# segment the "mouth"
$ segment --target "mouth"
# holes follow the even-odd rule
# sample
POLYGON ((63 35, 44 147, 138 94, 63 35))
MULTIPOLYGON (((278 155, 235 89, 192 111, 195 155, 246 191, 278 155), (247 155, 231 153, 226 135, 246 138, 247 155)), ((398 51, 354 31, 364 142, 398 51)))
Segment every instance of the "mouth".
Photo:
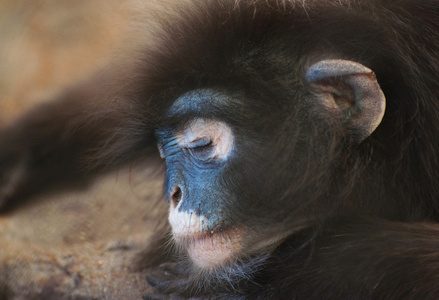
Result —
POLYGON ((184 248, 192 261, 195 265, 203 269, 212 269, 226 264, 237 258, 243 251, 244 238, 246 237, 246 231, 244 226, 216 226, 215 230, 212 229, 208 230, 209 219, 204 216, 195 214, 194 212, 180 212, 175 208, 171 206, 169 217, 169 221, 172 228, 172 232, 173 238, 176 244, 184 248))
POLYGON ((191 234, 183 234, 173 231, 173 236, 176 242, 185 248, 192 261, 198 266, 205 269, 211 269, 225 264, 231 261, 238 256, 239 253, 242 252, 242 248, 244 236, 244 230, 239 228, 230 228, 230 229, 219 231, 211 231, 206 233, 198 231, 191 234))

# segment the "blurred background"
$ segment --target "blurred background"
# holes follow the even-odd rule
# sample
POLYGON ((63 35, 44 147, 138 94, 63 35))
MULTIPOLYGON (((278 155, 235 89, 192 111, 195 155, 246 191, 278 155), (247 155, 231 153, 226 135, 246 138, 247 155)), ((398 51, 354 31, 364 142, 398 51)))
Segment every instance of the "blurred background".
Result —
MULTIPOLYGON (((86 189, 39 197, 33 201, 6 214, 0 214, 0 300, 19 299, 139 299, 148 288, 144 274, 132 271, 132 260, 145 246, 153 228, 155 213, 151 206, 155 199, 162 199, 162 169, 149 161, 105 176, 86 189)), ((88 78, 94 72, 111 63, 116 49, 123 48, 133 22, 138 16, 133 16, 133 7, 147 7, 136 0, 134 4, 124 0, 0 0, 0 128, 13 121, 21 114, 36 105, 54 98, 68 87, 88 78)))
POLYGON ((16 117, 20 112, 37 103, 51 98, 67 86, 87 77, 90 73, 108 63, 114 50, 118 46, 128 29, 129 17, 127 1, 115 0, 31 0, 0 0, 0 126, 16 117))

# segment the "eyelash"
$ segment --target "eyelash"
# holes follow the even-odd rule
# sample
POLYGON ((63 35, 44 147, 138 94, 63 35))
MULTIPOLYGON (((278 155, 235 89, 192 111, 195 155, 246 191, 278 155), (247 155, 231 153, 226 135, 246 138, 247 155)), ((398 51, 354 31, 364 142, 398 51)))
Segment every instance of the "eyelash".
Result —
POLYGON ((189 143, 187 148, 192 149, 196 149, 201 148, 208 147, 212 146, 213 143, 211 139, 207 138, 203 138, 194 141, 190 143, 189 143))
POLYGON ((193 142, 189 144, 187 148, 192 155, 198 158, 206 159, 211 158, 212 158, 213 142, 211 139, 204 138, 206 139, 200 139, 193 142), (207 156, 205 157, 202 156, 207 156))

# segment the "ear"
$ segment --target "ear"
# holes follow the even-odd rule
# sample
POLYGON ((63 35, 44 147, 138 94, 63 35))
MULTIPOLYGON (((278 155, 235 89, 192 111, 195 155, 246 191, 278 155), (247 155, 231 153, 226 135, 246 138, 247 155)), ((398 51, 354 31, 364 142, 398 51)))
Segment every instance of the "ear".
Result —
POLYGON ((383 117, 385 109, 385 97, 376 79, 374 72, 368 68, 356 62, 345 60, 323 60, 311 66, 306 73, 306 79, 310 84, 312 89, 316 94, 318 98, 329 110, 334 109, 338 111, 342 120, 346 127, 347 132, 355 141, 360 142, 369 136, 379 125, 383 117))

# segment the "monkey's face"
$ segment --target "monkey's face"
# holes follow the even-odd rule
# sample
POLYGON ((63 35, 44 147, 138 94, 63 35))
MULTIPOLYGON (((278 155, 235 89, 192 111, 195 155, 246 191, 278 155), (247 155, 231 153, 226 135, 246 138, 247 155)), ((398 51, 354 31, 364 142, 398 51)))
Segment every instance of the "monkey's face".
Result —
MULTIPOLYGON (((176 101, 169 110, 169 116, 175 121, 156 132, 160 152, 166 163, 165 193, 170 205, 169 221, 172 227, 173 237, 177 244, 184 247, 194 263, 203 268, 213 268, 238 258, 243 254, 249 255, 253 249, 258 249, 265 240, 255 238, 256 233, 247 222, 249 210, 248 205, 258 206, 258 198, 263 196, 256 193, 253 185, 259 185, 252 178, 256 176, 246 164, 254 160, 259 148, 255 146, 255 137, 250 143, 248 138, 232 124, 221 118, 214 103, 220 103, 221 109, 227 109, 225 95, 207 90, 200 90, 185 94, 176 101), (248 157, 241 154, 249 152, 248 157)), ((260 166, 264 165, 262 157, 260 166)), ((258 175, 262 172, 254 170, 258 175)), ((254 169, 260 169, 257 164, 254 169)))
POLYGON ((207 267, 223 262, 232 252, 240 250, 240 242, 242 231, 224 217, 228 212, 229 203, 235 201, 232 195, 225 193, 220 187, 226 185, 223 181, 225 171, 234 154, 234 136, 231 128, 224 122, 212 119, 197 118, 187 122, 184 126, 173 133, 167 143, 162 144, 162 154, 166 159, 167 168, 166 185, 166 193, 170 203, 169 221, 172 227, 174 239, 180 244, 186 247, 191 258, 200 266, 207 267))

